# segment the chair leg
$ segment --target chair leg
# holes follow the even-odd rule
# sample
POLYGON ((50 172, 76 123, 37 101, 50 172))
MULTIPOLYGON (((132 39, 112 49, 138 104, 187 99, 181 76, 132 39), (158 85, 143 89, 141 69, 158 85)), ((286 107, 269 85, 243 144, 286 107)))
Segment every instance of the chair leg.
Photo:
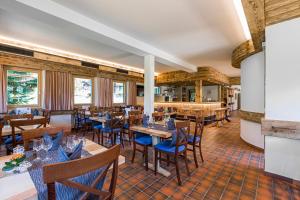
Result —
POLYGON ((95 130, 94 129, 93 134, 92 140, 94 141, 95 135, 95 131, 97 131, 99 130, 95 130))
POLYGON ((100 134, 97 134, 98 144, 100 144, 100 134))
POLYGON ((190 176, 190 174, 188 164, 187 155, 187 151, 185 151, 184 154, 184 158, 187 172, 188 176, 190 176))
POLYGON ((202 154, 201 143, 199 143, 199 149, 202 162, 204 162, 203 155, 202 154))
POLYGON ((144 149, 145 159, 145 163, 146 171, 148 171, 148 146, 145 146, 144 149))
POLYGON ((101 132, 101 143, 102 147, 104 143, 104 136, 102 130, 101 132))
POLYGON ((122 130, 120 133, 120 142, 123 148, 124 148, 123 134, 122 130))
POLYGON ((130 146, 131 146, 132 135, 130 130, 128 133, 128 138, 130 146))
POLYGON ((178 185, 182 186, 180 185, 182 185, 180 175, 178 161, 177 155, 175 155, 175 161, 176 171, 178 183, 178 185))
POLYGON ((136 144, 137 143, 133 142, 133 153, 131 162, 134 163, 135 156, 136 150, 136 144))
POLYGON ((157 172, 158 160, 158 152, 155 148, 155 170, 154 171, 156 176, 157 172))
POLYGON ((198 167, 198 165, 196 153, 196 147, 197 146, 193 145, 193 152, 194 160, 196 167, 197 169, 198 167))
POLYGON ((167 166, 169 166, 170 162, 170 157, 167 153, 167 166))

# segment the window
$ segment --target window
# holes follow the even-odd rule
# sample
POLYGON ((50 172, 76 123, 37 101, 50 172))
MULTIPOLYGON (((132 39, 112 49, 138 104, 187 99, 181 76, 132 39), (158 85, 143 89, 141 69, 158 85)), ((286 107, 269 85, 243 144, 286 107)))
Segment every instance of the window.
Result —
POLYGON ((31 71, 17 70, 9 69, 6 71, 7 77, 7 101, 8 105, 38 105, 39 103, 39 73, 37 72, 31 71))
POLYGON ((92 79, 82 78, 74 78, 74 103, 77 104, 92 104, 92 79))
POLYGON ((122 82, 113 82, 113 103, 124 103, 124 94, 125 86, 123 85, 126 85, 122 82))

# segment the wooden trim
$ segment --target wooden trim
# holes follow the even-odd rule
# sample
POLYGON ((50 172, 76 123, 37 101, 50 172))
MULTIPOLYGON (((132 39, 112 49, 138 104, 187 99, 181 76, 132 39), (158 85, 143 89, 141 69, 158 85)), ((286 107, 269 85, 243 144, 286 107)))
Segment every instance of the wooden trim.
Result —
POLYGON ((246 111, 240 110, 240 117, 241 119, 257 123, 261 123, 261 119, 264 117, 264 113, 259 113, 246 111))
POLYGON ((241 78, 239 77, 229 77, 229 84, 232 85, 240 85, 241 83, 241 78))
POLYGON ((249 40, 243 43, 233 50, 232 54, 231 61, 233 67, 240 68, 240 65, 243 60, 254 54, 259 52, 260 51, 256 50, 253 44, 253 41, 251 40, 249 40))
POLYGON ((266 24, 267 26, 271 25, 285 21, 300 17, 300 1, 298 0, 265 0, 265 12, 266 24))
POLYGON ((262 119, 262 134, 266 136, 271 136, 284 138, 293 139, 300 139, 300 122, 292 121, 272 120, 266 119, 262 119))

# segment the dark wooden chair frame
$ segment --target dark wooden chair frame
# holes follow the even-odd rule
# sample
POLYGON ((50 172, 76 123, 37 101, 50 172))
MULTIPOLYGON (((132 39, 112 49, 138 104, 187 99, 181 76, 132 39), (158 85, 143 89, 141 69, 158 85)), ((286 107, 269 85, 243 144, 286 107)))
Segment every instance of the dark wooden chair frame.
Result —
POLYGON ((188 144, 192 146, 192 149, 189 148, 186 150, 194 152, 193 153, 194 159, 196 167, 197 168, 198 168, 198 164, 196 152, 197 146, 199 149, 199 151, 202 163, 204 162, 201 146, 202 142, 202 137, 204 129, 204 118, 202 117, 197 117, 195 123, 195 127, 193 139, 193 142, 188 142, 188 144), (196 137, 199 137, 200 139, 198 143, 196 143, 196 137))
POLYGON ((77 189, 84 192, 80 199, 84 200, 88 198, 90 194, 96 195, 101 199, 106 199, 110 200, 114 198, 114 194, 116 186, 118 174, 118 158, 120 154, 120 145, 116 145, 104 152, 93 156, 65 162, 46 165, 43 168, 43 179, 45 184, 47 184, 48 194, 48 200, 56 200, 55 182, 77 189), (101 168, 107 166, 103 172, 96 178, 90 186, 85 185, 69 180, 71 178, 77 177, 101 168), (100 181, 106 176, 108 171, 112 165, 112 174, 108 191, 99 190, 95 188, 100 181))
POLYGON ((160 151, 156 149, 155 150, 155 175, 157 174, 157 170, 158 160, 167 162, 169 164, 170 162, 174 164, 175 164, 177 177, 178 183, 178 185, 182 185, 182 180, 181 182, 179 167, 178 160, 180 155, 182 155, 184 159, 188 176, 190 176, 190 173, 188 165, 187 154, 188 135, 190 132, 190 121, 184 121, 182 122, 177 122, 176 125, 176 139, 175 154, 173 153, 169 153, 164 151, 160 151), (184 129, 185 128, 187 129, 187 133, 186 133, 184 138, 180 141, 180 136, 179 138, 180 130, 180 129, 184 129), (178 152, 178 148, 182 145, 186 146, 185 147, 185 148, 182 152, 178 152), (167 155, 167 159, 163 158, 160 156, 158 156, 159 152, 161 154, 165 154, 167 155), (174 156, 174 161, 172 161, 168 158, 171 156, 174 156))

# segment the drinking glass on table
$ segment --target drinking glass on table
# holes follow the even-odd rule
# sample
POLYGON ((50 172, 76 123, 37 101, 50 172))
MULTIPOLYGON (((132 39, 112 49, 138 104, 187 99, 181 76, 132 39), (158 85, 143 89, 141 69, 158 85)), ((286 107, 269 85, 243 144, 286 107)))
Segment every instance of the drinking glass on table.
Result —
POLYGON ((67 141, 66 145, 67 149, 68 152, 72 152, 74 147, 76 146, 74 138, 76 137, 73 135, 69 135, 71 136, 67 136, 67 141))
POLYGON ((34 139, 33 142, 33 149, 36 153, 36 157, 37 156, 34 161, 37 161, 41 160, 40 155, 40 151, 42 148, 42 140, 40 139, 34 139))
POLYGON ((44 160, 45 161, 46 161, 50 160, 49 155, 49 151, 52 147, 53 144, 52 139, 43 139, 42 146, 42 147, 46 152, 46 156, 44 160))

